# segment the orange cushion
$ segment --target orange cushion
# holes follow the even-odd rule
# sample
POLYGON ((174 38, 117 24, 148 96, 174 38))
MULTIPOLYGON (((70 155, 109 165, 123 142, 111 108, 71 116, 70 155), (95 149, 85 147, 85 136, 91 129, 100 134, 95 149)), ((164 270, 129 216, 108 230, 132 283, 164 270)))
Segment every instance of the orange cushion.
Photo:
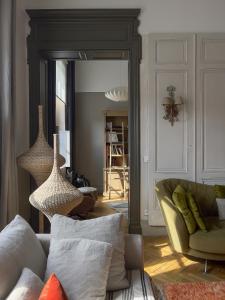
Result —
POLYGON ((39 300, 68 300, 68 299, 60 282, 54 273, 49 278, 44 287, 42 290, 40 297, 39 295, 39 300))

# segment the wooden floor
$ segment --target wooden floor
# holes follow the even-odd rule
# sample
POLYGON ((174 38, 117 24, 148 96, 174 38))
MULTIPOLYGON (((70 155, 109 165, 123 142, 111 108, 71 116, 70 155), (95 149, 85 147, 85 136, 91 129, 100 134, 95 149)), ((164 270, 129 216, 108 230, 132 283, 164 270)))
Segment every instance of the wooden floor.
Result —
MULTIPOLYGON (((199 281, 210 281, 225 280, 225 264, 215 263, 209 263, 208 268, 208 272, 204 274, 204 262, 196 262, 192 261, 180 254, 174 253, 169 245, 169 241, 167 235, 162 237, 144 237, 144 257, 145 271, 152 277, 153 283, 157 286, 167 282, 176 282, 199 281)), ((93 212, 92 213, 92 217, 97 217, 110 214, 115 213, 115 210, 111 208, 107 205, 107 202, 100 198, 93 212)), ((125 229, 127 232, 127 224, 124 224, 125 229)))
POLYGON ((209 263, 208 268, 208 273, 204 273, 204 262, 201 263, 192 261, 186 258, 182 255, 175 253, 171 250, 167 237, 144 237, 144 252, 145 270, 152 278, 153 282, 156 286, 161 285, 166 282, 176 282, 199 281, 210 281, 225 280, 225 265, 219 263, 215 264, 209 263))

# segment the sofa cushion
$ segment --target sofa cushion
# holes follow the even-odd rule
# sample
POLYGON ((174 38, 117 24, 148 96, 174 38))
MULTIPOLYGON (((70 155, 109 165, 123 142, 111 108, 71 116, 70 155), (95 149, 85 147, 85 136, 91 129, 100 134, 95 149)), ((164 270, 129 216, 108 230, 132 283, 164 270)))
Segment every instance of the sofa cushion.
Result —
POLYGON ((113 248, 113 253, 107 286, 107 290, 115 290, 125 288, 129 286, 128 280, 126 279, 125 260, 124 255, 125 251, 125 247, 124 234, 122 227, 122 214, 115 214, 107 216, 101 217, 94 219, 81 221, 77 221, 67 217, 59 215, 54 215, 52 219, 51 226, 51 234, 53 238, 61 239, 64 238, 81 238, 88 239, 105 242, 112 244, 113 248))
POLYGON ((0 299, 5 299, 15 285, 19 278, 23 269, 26 267, 33 271, 38 277, 43 277, 45 271, 46 263, 46 256, 38 239, 28 223, 20 216, 16 216, 13 221, 2 230, 0 234, 0 299))
MULTIPOLYGON (((53 273, 49 278, 44 287, 42 291, 41 290, 41 294, 38 299, 39 300, 68 300, 68 299, 64 290, 60 282, 55 274, 53 273)), ((32 300, 31 298, 30 300, 32 300)))
POLYGON ((157 182, 157 186, 156 184, 158 190, 157 194, 159 199, 165 197, 166 197, 172 201, 172 194, 177 185, 181 185, 185 190, 186 191, 190 191, 201 209, 201 212, 204 217, 217 216, 218 216, 217 204, 216 203, 215 198, 216 200, 216 195, 214 190, 214 186, 210 185, 193 182, 187 180, 181 179, 173 179, 169 178, 171 179, 167 179, 157 182))
POLYGON ((181 185, 178 185, 174 191, 172 195, 172 199, 175 205, 182 215, 184 219, 189 234, 193 234, 196 230, 197 228, 197 224, 192 213, 187 204, 186 196, 186 192, 185 191, 181 185))
POLYGON ((17 300, 15 299, 22 300, 27 300, 38 299, 39 296, 44 285, 44 284, 39 277, 30 270, 26 268, 24 268, 20 277, 17 283, 13 289, 10 293, 6 300, 17 300))
POLYGON ((201 215, 200 212, 198 205, 193 196, 191 192, 187 192, 186 195, 188 205, 191 211, 198 226, 201 230, 206 231, 207 231, 206 225, 204 220, 201 215))
POLYGON ((225 221, 221 221, 220 222, 218 218, 206 218, 206 220, 207 226, 209 230, 208 232, 204 232, 200 230, 196 231, 194 234, 190 235, 189 242, 189 247, 192 249, 204 252, 218 254, 224 254, 225 244, 225 221))
POLYGON ((84 239, 62 239, 58 240, 53 238, 50 244, 50 250, 47 263, 47 267, 45 277, 47 280, 51 274, 54 273, 60 281, 69 300, 90 299, 95 300, 104 300, 106 292, 106 287, 113 250, 112 245, 108 243, 84 239))

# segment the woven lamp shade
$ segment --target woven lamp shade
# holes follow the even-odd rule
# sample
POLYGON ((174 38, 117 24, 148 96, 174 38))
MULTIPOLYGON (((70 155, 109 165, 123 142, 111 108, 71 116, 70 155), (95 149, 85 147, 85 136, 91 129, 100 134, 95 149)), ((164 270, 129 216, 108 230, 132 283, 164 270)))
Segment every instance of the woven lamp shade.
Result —
POLYGON ((30 195, 29 200, 32 205, 43 213, 51 220, 51 217, 55 214, 67 215, 69 212, 83 201, 83 196, 81 192, 76 188, 65 178, 61 172, 60 168, 59 159, 59 146, 58 135, 54 133, 54 162, 52 171, 50 175, 46 181, 36 190, 30 195))
MULTIPOLYGON (((39 104, 38 108, 39 116, 39 125, 38 136, 34 144, 28 151, 21 155, 17 159, 18 165, 20 166, 30 173, 36 182, 37 186, 39 186, 47 179, 51 172, 53 164, 53 149, 49 145, 46 140, 43 129, 43 106, 39 104)), ((62 166, 65 162, 64 156, 59 155, 59 165, 62 166)))

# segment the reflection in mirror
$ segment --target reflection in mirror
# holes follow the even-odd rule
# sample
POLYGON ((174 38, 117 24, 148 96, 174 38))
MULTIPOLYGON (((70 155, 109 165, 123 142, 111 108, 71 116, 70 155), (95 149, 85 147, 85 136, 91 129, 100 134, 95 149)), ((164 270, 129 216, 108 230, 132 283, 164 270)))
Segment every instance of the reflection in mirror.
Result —
POLYGON ((67 78, 67 65, 66 61, 65 61, 60 60, 56 61, 56 92, 55 115, 55 120, 56 124, 55 125, 56 131, 59 135, 60 154, 62 154, 66 160, 64 167, 70 168, 71 164, 70 163, 70 131, 66 129, 66 120, 67 116, 66 112, 67 100, 66 94, 67 78))
POLYGON ((95 52, 95 56, 99 59, 88 59, 88 55, 81 55, 80 59, 75 61, 75 81, 74 102, 72 114, 73 118, 74 132, 72 136, 69 128, 67 128, 67 118, 70 107, 67 102, 68 87, 69 89, 68 81, 67 62, 63 60, 56 60, 56 98, 55 111, 56 129, 60 136, 60 152, 66 159, 66 167, 73 171, 73 184, 82 189, 85 195, 93 197, 98 200, 95 205, 95 208, 87 215, 90 217, 96 217, 115 212, 122 212, 128 219, 129 175, 128 110, 129 103, 128 94, 128 62, 124 57, 110 60, 101 58, 101 53, 95 52), (81 188, 85 186, 90 186, 86 190, 81 188), (73 157, 73 163, 71 166, 71 157, 73 157))

